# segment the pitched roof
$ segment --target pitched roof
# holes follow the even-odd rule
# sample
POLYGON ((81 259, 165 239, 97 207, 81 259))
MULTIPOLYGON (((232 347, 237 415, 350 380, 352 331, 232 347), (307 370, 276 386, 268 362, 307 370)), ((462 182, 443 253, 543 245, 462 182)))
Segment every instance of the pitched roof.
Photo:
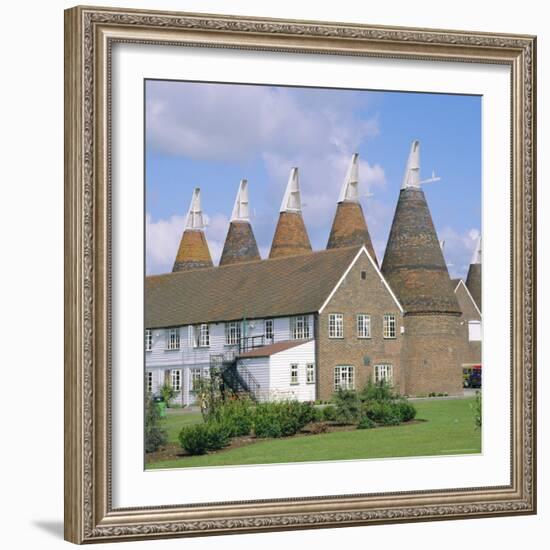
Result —
POLYGON ((466 281, 466 285, 476 304, 479 310, 481 311, 482 305, 482 265, 479 263, 471 263, 469 268, 466 281))
POLYGON ((310 253, 312 249, 307 231, 303 219, 301 211, 285 211, 280 212, 278 221, 273 239, 269 257, 272 259, 310 253))
POLYGON ((270 345, 264 346, 250 350, 239 355, 239 358, 244 358, 267 357, 275 354, 304 344, 312 340, 289 340, 275 343, 270 345))
POLYGON ((220 265, 227 265, 242 262, 252 261, 261 259, 255 238, 249 221, 231 221, 229 227, 220 261, 220 265))
POLYGON ((259 318, 294 315, 318 311, 360 249, 360 247, 346 247, 274 259, 254 261, 146 277, 145 286, 145 322, 147 328, 159 328, 207 322, 218 322, 250 318, 259 318))
POLYGON ((423 190, 419 187, 407 186, 401 189, 382 266, 382 272, 407 313, 438 313, 457 314, 461 312, 440 246, 423 190))

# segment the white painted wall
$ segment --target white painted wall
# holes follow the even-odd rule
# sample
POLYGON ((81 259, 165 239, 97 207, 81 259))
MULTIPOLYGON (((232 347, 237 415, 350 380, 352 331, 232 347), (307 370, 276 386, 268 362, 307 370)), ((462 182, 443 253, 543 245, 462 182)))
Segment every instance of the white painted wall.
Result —
POLYGON ((269 384, 271 397, 273 399, 297 399, 301 401, 311 401, 315 400, 315 393, 316 383, 310 384, 306 384, 306 364, 311 363, 315 364, 315 341, 311 340, 303 344, 275 354, 270 357, 270 380, 269 384), (290 365, 293 363, 298 364, 298 385, 293 385, 290 383, 291 373, 290 365))

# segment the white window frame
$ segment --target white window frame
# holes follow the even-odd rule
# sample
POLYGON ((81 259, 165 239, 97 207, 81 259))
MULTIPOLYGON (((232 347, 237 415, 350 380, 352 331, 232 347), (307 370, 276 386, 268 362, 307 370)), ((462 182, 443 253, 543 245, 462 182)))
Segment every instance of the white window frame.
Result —
POLYGON ((290 338, 294 340, 307 339, 310 339, 309 315, 300 315, 298 316, 294 316, 290 318, 290 338))
POLYGON ((267 340, 274 340, 274 320, 272 319, 265 319, 264 322, 264 338, 267 340), (267 328, 270 327, 269 329, 267 328))
POLYGON ((151 329, 145 329, 145 351, 152 351, 153 336, 152 331, 151 329))
POLYGON ((348 365, 337 365, 334 370, 334 389, 337 390, 341 388, 344 389, 355 389, 355 375, 354 366, 348 365))
POLYGON ((329 313, 328 326, 329 338, 336 338, 340 339, 344 337, 344 318, 343 314, 339 313, 329 313))
POLYGON ((210 339, 209 324, 203 323, 198 325, 194 325, 193 330, 193 347, 205 348, 210 347, 210 339))
POLYGON ((153 391, 153 372, 149 370, 145 372, 145 384, 146 392, 148 393, 152 393, 153 391))
POLYGON ((182 387, 182 370, 180 369, 171 369, 170 374, 170 380, 172 389, 177 392, 181 391, 182 387))
POLYGON ((371 316, 368 314, 361 313, 357 315, 357 337, 361 339, 371 339, 371 316))
POLYGON ((315 384, 315 363, 307 363, 306 366, 306 383, 309 384, 315 384))
POLYGON ((395 339, 397 334, 396 329, 396 314, 384 314, 383 321, 383 339, 395 339))
POLYGON ((180 349, 180 333, 179 328, 172 327, 166 330, 166 349, 171 351, 180 349))
POLYGON ((389 385, 393 385, 393 364, 378 364, 374 366, 374 380, 376 384, 380 383, 382 381, 386 381, 389 385))
POLYGON ((239 321, 233 322, 225 322, 225 345, 231 346, 240 344, 241 334, 241 324, 239 321))
POLYGON ((469 342, 479 342, 482 340, 481 321, 475 320, 468 320, 468 338, 469 342))
POLYGON ((294 363, 290 364, 290 385, 299 385, 299 366, 297 363, 294 363))
POLYGON ((195 386, 196 380, 201 380, 203 376, 202 370, 199 368, 190 368, 189 377, 189 382, 190 388, 189 388, 191 392, 195 392, 196 391, 195 386))

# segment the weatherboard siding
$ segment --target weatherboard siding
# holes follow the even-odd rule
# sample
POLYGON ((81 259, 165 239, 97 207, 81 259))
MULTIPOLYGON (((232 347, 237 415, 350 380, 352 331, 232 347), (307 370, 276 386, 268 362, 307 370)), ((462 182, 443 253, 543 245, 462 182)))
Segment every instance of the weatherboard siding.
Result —
POLYGON ((303 344, 275 354, 270 357, 270 379, 269 386, 272 399, 296 399, 302 401, 314 401, 316 397, 315 383, 309 384, 306 383, 306 365, 309 363, 315 363, 315 341, 311 340, 303 344), (293 362, 298 365, 298 384, 294 385, 290 383, 290 366, 293 362))

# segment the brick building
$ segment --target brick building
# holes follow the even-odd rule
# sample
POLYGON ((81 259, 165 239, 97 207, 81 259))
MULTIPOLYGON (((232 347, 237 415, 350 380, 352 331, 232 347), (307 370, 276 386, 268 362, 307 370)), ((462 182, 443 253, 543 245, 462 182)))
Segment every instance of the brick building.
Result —
POLYGON ((361 388, 369 380, 387 380, 401 393, 415 395, 438 391, 456 395, 462 391, 462 367, 480 352, 480 342, 470 342, 475 321, 481 321, 481 314, 464 282, 451 283, 419 178, 419 143, 413 142, 384 259, 380 270, 359 200, 357 155, 353 156, 339 196, 326 250, 313 252, 302 216, 298 168, 291 169, 268 259, 261 260, 249 217, 248 182, 241 180, 219 266, 213 267, 205 236, 199 189, 195 189, 172 274, 147 276, 145 300, 145 369, 147 390, 155 393, 166 380, 172 384, 182 405, 194 402, 194 382, 216 368, 226 384, 238 391, 247 391, 258 400, 289 398, 304 400, 329 399, 337 388, 361 388))

